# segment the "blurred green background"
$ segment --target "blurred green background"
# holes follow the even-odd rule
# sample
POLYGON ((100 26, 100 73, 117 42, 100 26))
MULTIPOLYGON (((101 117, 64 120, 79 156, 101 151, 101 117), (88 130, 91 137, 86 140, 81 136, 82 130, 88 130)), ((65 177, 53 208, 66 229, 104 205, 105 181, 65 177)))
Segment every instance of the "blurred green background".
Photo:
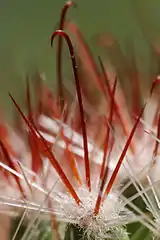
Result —
MULTIPOLYGON (((60 12, 65 0, 0 0, 0 28, 1 32, 0 39, 0 77, 1 81, 0 94, 0 105, 4 107, 7 113, 11 105, 8 95, 8 91, 11 91, 15 94, 19 94, 23 88, 24 78, 25 74, 36 69, 46 72, 47 78, 51 84, 55 80, 55 66, 54 51, 50 47, 50 35, 55 28, 60 16, 60 12)), ((128 37, 133 39, 139 66, 142 72, 147 73, 150 66, 155 64, 154 59, 151 58, 149 47, 146 37, 158 47, 160 27, 159 20, 160 1, 158 0, 102 0, 98 1, 92 0, 77 0, 78 8, 69 10, 68 18, 76 22, 84 34, 87 41, 94 50, 96 55, 101 55, 102 51, 98 46, 96 49, 96 36, 102 32, 111 33, 115 35, 119 42, 122 49, 125 49, 125 44, 128 37), (139 23, 139 20, 145 31, 145 37, 139 23), (137 16, 140 18, 137 22, 137 16)))

